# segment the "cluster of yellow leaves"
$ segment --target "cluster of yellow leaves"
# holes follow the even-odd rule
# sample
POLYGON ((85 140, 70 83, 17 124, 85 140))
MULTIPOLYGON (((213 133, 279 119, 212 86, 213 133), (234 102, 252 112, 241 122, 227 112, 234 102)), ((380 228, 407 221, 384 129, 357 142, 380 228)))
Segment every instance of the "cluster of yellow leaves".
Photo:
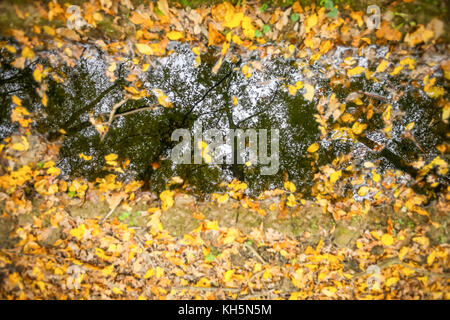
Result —
POLYGON ((448 163, 443 159, 439 156, 436 156, 431 162, 426 165, 422 166, 419 170, 419 176, 423 176, 429 172, 432 168, 437 167, 437 173, 441 175, 446 175, 448 172, 448 163))
POLYGON ((72 181, 68 189, 68 191, 73 193, 78 197, 81 199, 83 199, 88 188, 89 187, 87 183, 80 179, 76 179, 72 181))
MULTIPOLYGON (((229 2, 223 2, 223 3, 213 6, 211 10, 211 14, 214 20, 219 23, 225 28, 234 29, 240 26, 242 27, 242 31, 245 37, 249 39, 253 39, 255 35, 256 28, 253 26, 251 18, 245 15, 241 8, 235 7, 229 2)), ((214 42, 216 42, 214 38, 214 42)))
POLYGON ((215 193, 213 193, 212 196, 213 200, 216 200, 219 204, 226 203, 228 201, 229 197, 228 193, 223 194, 223 195, 215 193))
POLYGON ((233 179, 227 186, 227 188, 233 198, 237 199, 241 197, 242 195, 248 187, 247 184, 236 179, 233 179))
POLYGON ((303 82, 301 81, 299 81, 294 84, 296 85, 288 85, 288 90, 291 95, 296 95, 297 91, 303 88, 303 82))
POLYGON ((35 173, 27 164, 14 171, 9 174, 7 174, 0 176, 0 187, 8 192, 14 191, 17 187, 21 186, 32 179, 35 173))
POLYGON ((413 47, 422 42, 426 42, 430 40, 434 37, 434 33, 433 30, 428 29, 424 27, 424 26, 420 24, 417 29, 417 30, 411 33, 409 33, 405 36, 404 40, 409 46, 413 47))
POLYGON ((162 210, 165 211, 172 207, 174 204, 174 191, 169 190, 165 190, 160 194, 161 206, 162 210))
POLYGON ((436 81, 436 78, 429 79, 429 75, 427 75, 424 79, 423 81, 425 86, 424 85, 424 90, 427 95, 431 98, 437 98, 444 95, 445 91, 444 88, 435 86, 434 85, 436 81))
POLYGON ((109 174, 102 178, 96 178, 96 182, 98 185, 99 191, 104 192, 118 190, 122 187, 122 183, 118 181, 116 181, 117 176, 113 174, 109 174))
POLYGON ((30 114, 27 110, 27 109, 22 106, 22 102, 21 99, 14 95, 12 97, 12 102, 16 105, 14 109, 12 109, 11 114, 11 120, 14 124, 14 122, 19 122, 19 124, 23 127, 28 127, 30 123, 34 121, 30 118, 25 118, 25 116, 30 116, 30 114))

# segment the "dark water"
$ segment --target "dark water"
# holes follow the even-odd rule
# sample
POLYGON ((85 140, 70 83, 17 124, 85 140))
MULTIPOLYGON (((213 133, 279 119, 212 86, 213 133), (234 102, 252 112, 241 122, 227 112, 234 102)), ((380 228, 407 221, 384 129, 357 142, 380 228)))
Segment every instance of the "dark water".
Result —
MULTIPOLYGON (((341 67, 344 52, 357 56, 357 64, 373 70, 377 65, 347 48, 339 48, 310 66, 308 60, 276 56, 260 59, 257 55, 225 61, 215 76, 211 71, 221 54, 212 50, 201 56, 202 63, 196 68, 194 62, 195 56, 187 45, 174 45, 175 54, 154 61, 148 70, 140 75, 143 85, 150 93, 152 89, 160 89, 172 100, 173 108, 160 107, 115 118, 103 142, 88 117, 101 118, 107 123, 112 106, 124 98, 124 86, 128 86, 126 70, 132 63, 126 60, 115 72, 116 81, 112 83, 104 73, 110 62, 90 47, 73 68, 53 64, 53 71, 65 80, 62 84, 48 78, 48 105, 43 108, 36 90, 39 86, 32 78, 33 65, 19 71, 10 65, 12 58, 2 50, 0 85, 0 137, 4 138, 17 129, 10 121, 11 95, 18 95, 28 110, 34 113, 36 129, 51 140, 63 140, 58 166, 67 177, 85 176, 91 180, 106 174, 104 156, 113 153, 119 154, 119 160, 130 159, 130 164, 126 172, 118 175, 125 179, 133 177, 145 181, 145 188, 162 191, 171 177, 179 176, 188 182, 192 192, 208 193, 221 190, 220 183, 235 178, 245 181, 251 193, 282 186, 287 176, 306 197, 311 190, 313 175, 320 166, 332 163, 333 159, 345 154, 352 154, 346 165, 353 165, 356 171, 365 161, 380 162, 376 169, 381 175, 387 169, 393 168, 408 172, 410 168, 404 164, 422 158, 427 162, 439 154, 435 147, 444 142, 448 131, 441 119, 442 109, 436 107, 435 102, 412 85, 410 78, 385 76, 381 81, 366 80, 364 76, 355 77, 348 83, 330 85, 330 78, 345 78, 345 71, 341 67), (202 121, 204 130, 215 128, 225 133, 231 128, 250 129, 278 129, 280 134, 279 171, 273 175, 260 175, 261 165, 174 165, 170 158, 170 151, 176 143, 170 140, 174 129, 185 128, 191 131, 195 121, 202 121), (341 103, 352 93, 359 91, 374 94, 376 98, 360 93, 362 105, 347 101, 345 111, 353 115, 354 121, 339 126, 351 127, 356 120, 368 124, 363 142, 328 135, 323 140, 316 120, 318 97, 334 94, 341 103), (312 102, 305 100, 301 90, 294 96, 289 94, 285 84, 294 84, 298 81, 315 85, 315 95, 312 102), (381 115, 387 103, 392 105, 392 127, 391 138, 381 133, 385 125, 381 115), (320 142, 317 161, 305 150, 316 141, 320 142), (415 142, 404 135, 406 124, 416 122, 412 132, 415 142), (240 70, 245 65, 250 65, 254 60, 252 77, 247 78, 240 70), (371 104, 375 112, 371 120, 367 119, 367 107, 371 104), (79 158, 79 153, 94 157, 90 162, 79 158), (381 152, 373 143, 384 144, 385 148, 381 152), (394 95, 402 92, 401 97, 395 102, 394 95), (233 97, 237 97, 238 105, 233 106, 233 97), (59 129, 63 129, 68 133, 62 136, 59 129), (387 101, 379 100, 376 96, 384 97, 387 101)), ((118 114, 157 103, 155 94, 144 98, 128 101, 117 110, 118 114)), ((339 123, 330 116, 328 123, 328 133, 339 123)), ((387 48, 373 48, 381 58, 386 52, 387 48)), ((49 60, 40 60, 41 65, 48 66, 49 60)))

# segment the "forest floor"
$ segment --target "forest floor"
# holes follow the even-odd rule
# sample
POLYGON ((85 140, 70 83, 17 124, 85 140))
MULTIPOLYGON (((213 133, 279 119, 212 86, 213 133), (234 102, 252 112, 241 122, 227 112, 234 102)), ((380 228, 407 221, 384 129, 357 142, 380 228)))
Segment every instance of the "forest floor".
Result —
MULTIPOLYGON (((169 188, 160 194, 140 190, 142 184, 137 181, 119 182, 111 174, 96 184, 80 178, 65 181, 57 168, 59 144, 47 141, 33 130, 31 117, 17 97, 12 99, 15 108, 11 115, 13 122, 21 123, 16 133, 1 143, 0 201, 0 299, 450 299, 449 238, 449 187, 444 182, 440 192, 429 199, 406 185, 384 186, 389 200, 358 204, 349 198, 338 204, 332 195, 305 200, 295 194, 296 188, 287 180, 283 190, 271 191, 259 199, 247 197, 242 191, 246 187, 241 182, 233 181, 224 195, 208 195, 203 201, 179 188, 169 188)), ((52 2, 33 11, 33 5, 25 1, 7 8, 15 12, 6 20, 3 9, 0 18, 1 31, 14 27, 10 33, 17 41, 2 43, 2 50, 14 55, 19 47, 18 67, 36 55, 42 44, 34 46, 33 41, 48 41, 55 51, 59 43, 79 42, 85 39, 108 39, 101 45, 106 51, 115 49, 110 44, 136 34, 136 26, 153 21, 160 30, 142 37, 147 40, 166 31, 181 5, 167 6, 167 1, 158 1, 158 9, 151 7, 151 18, 140 11, 133 15, 132 1, 105 1, 103 7, 86 10, 86 20, 99 26, 83 34, 64 27, 67 18, 61 6, 52 2), (129 25, 117 23, 118 10, 131 21, 129 25)), ((407 41, 409 50, 420 44, 428 48, 445 42, 442 37, 447 26, 440 20, 415 22, 420 32, 410 32, 412 15, 401 16, 403 26, 395 30, 383 17, 382 31, 375 37, 384 43, 407 41)), ((216 30, 207 32, 200 19, 199 30, 192 31, 199 39, 175 30, 168 37, 172 40, 196 41, 218 45, 228 40, 216 30)), ((301 8, 294 3, 294 13, 302 16, 302 23, 319 33, 319 25, 328 19, 320 7, 301 8)), ((273 17, 280 28, 266 36, 273 41, 289 38, 289 32, 282 31, 287 24, 297 22, 298 16, 283 15, 282 6, 273 17)), ((433 98, 442 99, 443 121, 448 121, 449 104, 443 93, 426 78, 425 87, 433 98)), ((167 37, 156 45, 137 46, 136 55, 159 55, 160 46, 167 45, 167 37)), ((447 162, 440 158, 430 165, 444 175, 448 172, 447 162)), ((357 28, 364 14, 348 9, 352 13, 351 28, 357 28)), ((111 169, 120 170, 116 154, 105 158, 111 169)), ((348 41, 367 42, 367 37, 353 34, 348 41)), ((44 70, 36 69, 36 80, 47 77, 44 70)), ((209 19, 210 8, 200 7, 199 12, 209 19)), ((448 80, 449 63, 442 63, 442 70, 448 80)), ((65 49, 65 62, 76 58, 65 49)), ((258 5, 248 9, 255 20, 256 12, 258 5)), ((47 98, 44 90, 40 92, 44 106, 47 98)), ((330 188, 333 172, 324 185, 330 188)), ((447 143, 442 154, 449 154, 447 143)), ((397 16, 386 17, 393 23, 397 16)), ((401 5, 412 1, 397 1, 401 5)))

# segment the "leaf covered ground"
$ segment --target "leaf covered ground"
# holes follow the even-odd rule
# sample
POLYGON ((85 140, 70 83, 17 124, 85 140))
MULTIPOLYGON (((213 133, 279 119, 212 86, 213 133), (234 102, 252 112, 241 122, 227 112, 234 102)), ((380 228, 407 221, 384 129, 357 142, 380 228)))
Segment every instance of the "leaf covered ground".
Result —
MULTIPOLYGON (((142 190, 144 182, 132 179, 120 180, 119 175, 129 170, 130 162, 113 153, 103 156, 107 174, 93 181, 63 176, 59 164, 60 142, 50 142, 33 128, 37 115, 29 112, 26 100, 12 93, 10 118, 16 130, 0 143, 0 299, 449 299, 449 224, 448 141, 435 146, 436 155, 415 159, 399 170, 378 171, 377 162, 365 161, 359 169, 352 166, 354 154, 342 155, 327 165, 316 165, 325 138, 363 141, 367 123, 375 114, 383 125, 382 135, 390 136, 400 117, 394 103, 403 93, 393 92, 391 99, 359 92, 340 102, 335 95, 325 95, 313 83, 314 76, 308 66, 319 62, 340 45, 352 46, 362 55, 370 55, 370 45, 385 45, 390 49, 381 57, 372 56, 372 65, 361 66, 355 57, 346 57, 339 73, 331 65, 323 66, 331 84, 349 85, 357 76, 377 82, 402 76, 424 97, 434 102, 441 122, 447 125, 450 113, 447 90, 450 73, 448 46, 442 38, 446 26, 437 18, 425 24, 393 28, 393 16, 383 16, 380 29, 367 30, 365 14, 350 7, 295 3, 283 7, 244 2, 236 5, 227 2, 190 9, 167 1, 136 3, 130 0, 112 1, 79 1, 80 15, 67 10, 69 6, 60 1, 32 2, 9 6, 19 27, 9 26, 2 31, 1 52, 18 69, 30 68, 43 109, 49 102, 46 94, 49 80, 64 83, 64 74, 56 72, 58 63, 73 67, 85 52, 86 42, 100 50, 109 64, 104 77, 114 83, 120 64, 126 70, 128 83, 122 87, 126 99, 138 99, 153 95, 158 101, 156 108, 174 108, 168 93, 158 89, 146 90, 139 78, 152 65, 153 59, 171 54, 169 42, 178 41, 190 44, 197 66, 202 63, 201 54, 212 48, 217 49, 217 61, 210 72, 217 73, 225 60, 235 61, 253 52, 260 57, 275 56, 306 58, 309 62, 299 68, 308 80, 284 84, 284 91, 316 103, 316 118, 320 131, 317 141, 305 148, 315 170, 311 198, 305 198, 287 176, 282 187, 265 191, 255 198, 246 194, 247 184, 236 179, 223 183, 223 192, 207 195, 201 200, 187 191, 189 183, 176 175, 168 180, 164 191, 158 193, 142 190), (358 116, 348 111, 345 103, 354 103, 362 110, 358 116), (343 190, 349 185, 356 191, 351 196, 343 190), (42 58, 50 59, 50 66, 44 65, 42 58)), ((102 140, 107 135, 114 115, 112 111, 110 119, 88 118, 102 140)), ((248 79, 260 70, 261 64, 254 60, 244 64, 239 71, 248 79)), ((403 125, 404 135, 414 143, 414 120, 403 125)), ((79 154, 81 161, 91 162, 91 155, 79 154)))

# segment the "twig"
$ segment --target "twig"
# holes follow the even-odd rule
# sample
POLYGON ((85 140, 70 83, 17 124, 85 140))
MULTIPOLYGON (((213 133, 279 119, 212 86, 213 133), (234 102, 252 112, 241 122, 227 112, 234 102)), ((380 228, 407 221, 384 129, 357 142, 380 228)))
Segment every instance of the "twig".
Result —
POLYGON ((237 293, 241 292, 241 289, 237 288, 233 288, 215 287, 199 287, 189 286, 185 286, 183 287, 174 287, 171 289, 180 290, 186 290, 205 291, 217 291, 221 290, 231 292, 237 293))
POLYGON ((263 296, 268 296, 273 297, 274 294, 272 292, 263 290, 259 293, 255 293, 246 295, 238 298, 240 299, 238 300, 248 300, 252 298, 259 298, 263 296))
POLYGON ((107 129, 102 135, 100 140, 102 143, 114 119, 114 116, 118 108, 120 108, 122 105, 128 101, 126 98, 114 105, 112 109, 110 114, 109 119, 107 126, 107 129))
POLYGON ((249 248, 258 259, 261 263, 266 264, 268 263, 259 255, 259 254, 252 246, 246 243, 244 243, 245 246, 249 248))
POLYGON ((123 198, 121 198, 117 203, 109 212, 101 221, 100 219, 100 224, 105 223, 103 222, 107 220, 107 219, 115 210, 120 204, 122 202, 123 198))
POLYGON ((255 273, 249 278, 248 282, 250 282, 255 278, 264 273, 266 270, 262 269, 264 270, 261 270, 255 273))
MULTIPOLYGON (((422 273, 431 276, 435 276, 439 277, 450 278, 450 274, 448 273, 438 273, 429 271, 421 268, 417 268, 409 265, 403 262, 396 256, 396 257, 386 259, 375 265, 376 266, 382 270, 392 265, 399 264, 403 266, 411 269, 416 272, 422 273)), ((361 277, 372 273, 365 271, 354 275, 351 280, 361 277)))

